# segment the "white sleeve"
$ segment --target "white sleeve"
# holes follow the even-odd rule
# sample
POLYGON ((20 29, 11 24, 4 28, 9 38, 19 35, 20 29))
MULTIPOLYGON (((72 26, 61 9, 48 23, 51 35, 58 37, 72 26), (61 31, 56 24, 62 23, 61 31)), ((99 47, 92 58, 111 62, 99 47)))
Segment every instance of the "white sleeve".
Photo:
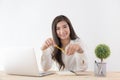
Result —
POLYGON ((88 67, 87 59, 85 54, 83 53, 84 54, 77 53, 75 54, 76 58, 77 71, 85 71, 88 67))
MULTIPOLYGON (((83 43, 81 39, 77 38, 74 42, 75 44, 79 44, 80 46, 83 50, 84 51, 85 51, 85 48, 83 43)), ((83 53, 84 53, 85 52, 83 52, 83 53)))
POLYGON ((85 71, 88 67, 88 63, 87 60, 86 51, 85 47, 81 39, 80 40, 79 38, 75 40, 75 43, 79 44, 82 49, 83 49, 83 53, 80 53, 76 52, 76 57, 77 69, 81 71, 85 71))
POLYGON ((51 68, 53 63, 52 59, 52 55, 51 55, 53 51, 53 47, 52 46, 46 49, 47 50, 42 51, 41 62, 42 69, 45 71, 47 71, 51 68))

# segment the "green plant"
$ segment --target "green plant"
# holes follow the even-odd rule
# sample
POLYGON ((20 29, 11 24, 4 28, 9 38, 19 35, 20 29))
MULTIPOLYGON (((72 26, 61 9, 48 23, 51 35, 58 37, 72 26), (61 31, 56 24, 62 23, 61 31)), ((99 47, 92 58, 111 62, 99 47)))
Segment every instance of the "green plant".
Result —
POLYGON ((111 52, 110 53, 110 48, 105 44, 100 44, 98 45, 97 45, 95 49, 95 53, 96 57, 99 57, 97 58, 101 59, 101 64, 103 61, 103 59, 105 59, 109 57, 111 52))

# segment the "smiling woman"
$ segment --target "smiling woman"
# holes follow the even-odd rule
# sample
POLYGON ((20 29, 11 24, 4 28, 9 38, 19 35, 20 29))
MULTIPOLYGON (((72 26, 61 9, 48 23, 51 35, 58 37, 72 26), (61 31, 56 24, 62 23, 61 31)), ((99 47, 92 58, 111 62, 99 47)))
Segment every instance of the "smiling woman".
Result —
MULTIPOLYGON (((82 47, 82 41, 80 45, 83 50, 82 53, 87 53, 88 59, 88 64, 89 66, 87 70, 93 71, 94 65, 90 65, 95 61, 93 59, 95 58, 94 51, 95 45, 99 43, 105 43, 109 45, 110 45, 112 54, 108 60, 107 58, 107 66, 111 67, 107 67, 108 71, 120 71, 120 64, 118 64, 120 54, 120 1, 118 0, 69 0, 69 3, 68 0, 33 0, 0 0, 0 48, 15 46, 26 46, 35 47, 38 49, 37 54, 37 59, 38 63, 40 63, 40 58, 42 54, 40 53, 43 51, 39 50, 39 49, 42 43, 44 43, 45 39, 49 37, 51 37, 53 41, 54 38, 51 34, 51 30, 50 28, 51 22, 56 15, 63 14, 67 15, 71 20, 75 31, 80 38, 80 39, 77 38, 76 41, 81 39, 83 40, 85 44, 85 48, 82 47)), ((66 70, 68 63, 70 67, 70 63, 73 59, 77 59, 76 58, 70 59, 67 63, 68 57, 73 56, 73 55, 68 56, 67 54, 60 54, 65 65, 66 70)), ((0 70, 3 70, 4 59, 3 58, 4 54, 1 49, 0 52, 0 70)), ((51 54, 53 55, 53 50, 55 50, 55 46, 52 46, 52 49, 49 47, 43 50, 50 53, 49 51, 51 50, 51 54)), ((64 49, 63 44, 62 46, 58 45, 60 48, 64 49)), ((70 41, 76 42, 71 37, 70 41)), ((52 66, 51 70, 52 69, 56 68, 56 66, 52 66)), ((60 58, 57 58, 59 62, 61 62, 60 58)), ((39 64, 39 68, 41 69, 41 64, 39 64)), ((54 41, 58 44, 60 43, 54 40, 54 41)), ((67 45, 65 48, 66 52, 67 50, 67 45)), ((64 36, 63 33, 60 37, 64 36)), ((47 58, 52 55, 48 55, 47 58)), ((58 56, 58 54, 55 55, 58 56)))
POLYGON ((85 71, 87 68, 87 62, 86 58, 85 53, 81 39, 77 36, 70 21, 67 17, 63 15, 60 15, 56 17, 55 18, 53 21, 52 26, 52 30, 53 38, 48 38, 42 46, 42 52, 43 50, 42 58, 41 62, 43 70, 47 71, 48 70, 51 68, 52 64, 53 60, 54 61, 56 62, 59 69, 60 70, 64 70, 81 71, 85 71))

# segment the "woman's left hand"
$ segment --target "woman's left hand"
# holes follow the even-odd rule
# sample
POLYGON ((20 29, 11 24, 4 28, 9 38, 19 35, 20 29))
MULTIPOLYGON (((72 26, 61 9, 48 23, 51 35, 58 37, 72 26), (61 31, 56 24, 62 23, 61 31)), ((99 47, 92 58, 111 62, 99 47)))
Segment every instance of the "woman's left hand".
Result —
POLYGON ((75 44, 70 44, 67 49, 66 52, 67 55, 71 55, 75 53, 76 52, 80 52, 81 51, 82 52, 83 51, 81 47, 79 46, 81 45, 75 44))

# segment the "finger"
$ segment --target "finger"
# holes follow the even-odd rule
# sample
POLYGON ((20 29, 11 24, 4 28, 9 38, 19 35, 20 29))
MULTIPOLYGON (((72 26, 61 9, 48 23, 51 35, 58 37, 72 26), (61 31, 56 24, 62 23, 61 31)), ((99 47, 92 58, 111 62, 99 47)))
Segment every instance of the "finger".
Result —
POLYGON ((53 40, 54 39, 50 38, 47 40, 49 44, 49 46, 53 45, 53 40))
POLYGON ((54 40, 53 38, 52 41, 53 46, 56 46, 57 45, 54 40))
POLYGON ((51 38, 49 40, 48 38, 49 46, 53 44, 53 42, 51 38))
POLYGON ((71 53, 71 46, 70 44, 67 50, 67 55, 70 55, 71 53))
POLYGON ((65 51, 68 56, 69 53, 69 46, 65 51))
POLYGON ((68 55, 72 55, 74 53, 74 49, 72 47, 70 50, 70 54, 68 55))
POLYGON ((75 53, 76 49, 76 47, 74 46, 72 46, 72 53, 75 53))
POLYGON ((69 49, 69 53, 68 51, 69 55, 73 55, 75 53, 76 47, 74 45, 70 45, 69 49))
POLYGON ((48 47, 49 46, 47 41, 45 41, 45 46, 48 47))
POLYGON ((76 52, 76 51, 78 47, 77 46, 73 44, 71 47, 71 49, 73 53, 76 52))
POLYGON ((49 46, 46 42, 45 44, 45 48, 48 48, 49 46))
POLYGON ((50 41, 48 40, 47 39, 46 44, 49 48, 50 44, 50 41))
POLYGON ((51 38, 50 39, 51 43, 54 47, 56 45, 55 41, 51 38))
POLYGON ((46 42, 45 42, 42 47, 42 50, 46 50, 44 49, 48 48, 48 46, 46 42))

